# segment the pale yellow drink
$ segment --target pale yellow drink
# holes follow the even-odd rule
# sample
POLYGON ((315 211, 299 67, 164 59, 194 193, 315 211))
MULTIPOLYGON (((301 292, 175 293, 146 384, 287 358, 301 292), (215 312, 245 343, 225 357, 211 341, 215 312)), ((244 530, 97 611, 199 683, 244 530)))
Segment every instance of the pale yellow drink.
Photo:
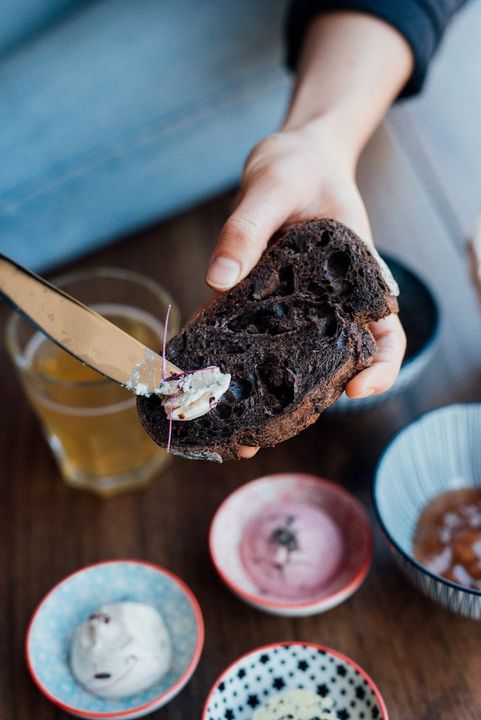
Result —
MULTIPOLYGON (((144 433, 137 418, 135 397, 131 393, 82 365, 39 333, 20 315, 13 313, 6 326, 6 345, 27 395, 40 419, 46 436, 67 484, 106 496, 142 487, 168 463, 170 457, 144 433)), ((152 278, 125 269, 102 267, 79 270, 54 279, 54 283, 81 302, 92 307, 153 350, 161 351, 164 322, 167 311, 171 306, 168 337, 175 334, 180 326, 179 310, 171 296, 152 278)))
MULTIPOLYGON (((104 495, 139 486, 146 481, 168 461, 169 456, 146 435, 137 418, 135 398, 132 393, 105 378, 79 362, 42 335, 36 331, 25 348, 26 374, 23 379, 26 392, 41 421, 48 441, 69 484, 87 487, 104 495)), ((127 305, 110 303, 93 305, 95 310, 149 347, 158 351, 162 346, 163 324, 150 313, 127 305)))

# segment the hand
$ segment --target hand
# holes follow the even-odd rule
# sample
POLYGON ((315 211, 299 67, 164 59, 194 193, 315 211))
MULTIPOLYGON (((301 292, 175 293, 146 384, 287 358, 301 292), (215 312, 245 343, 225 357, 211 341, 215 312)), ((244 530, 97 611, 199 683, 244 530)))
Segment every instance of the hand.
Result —
MULTIPOLYGON (((292 223, 324 215, 336 217, 350 227, 367 242, 373 242, 366 211, 355 182, 355 169, 361 151, 388 108, 406 83, 413 70, 414 58, 408 42, 393 26, 371 15, 354 11, 320 13, 310 21, 297 65, 296 83, 283 129, 264 140, 253 150, 246 164, 237 206, 224 227, 207 273, 207 282, 218 291, 227 290, 248 274, 259 258, 274 232, 292 223)), ((392 385, 398 373, 407 341, 396 315, 372 324, 371 328, 377 341, 377 351, 373 364, 349 382, 345 391, 352 397, 361 397, 385 391, 392 385)), ((251 456, 256 451, 247 447, 245 456, 251 456)))
MULTIPOLYGON (((366 241, 372 243, 372 237, 366 211, 354 179, 354 163, 336 138, 336 132, 327 125, 323 128, 306 126, 283 130, 270 136, 254 148, 246 163, 237 205, 223 228, 208 269, 207 282, 216 290, 225 291, 247 275, 257 262, 271 237, 276 231, 293 223, 321 216, 335 217, 350 227, 366 241)), ((350 397, 364 397, 384 392, 392 386, 399 371, 406 345, 405 335, 396 314, 370 325, 377 344, 377 351, 372 365, 361 372, 347 384, 346 391, 350 397)))
MULTIPOLYGON (((326 129, 324 137, 320 136, 318 127, 315 134, 308 128, 280 131, 261 142, 250 155, 246 163, 237 206, 223 228, 207 274, 207 282, 216 290, 225 291, 247 275, 260 257, 272 235, 279 229, 293 223, 321 216, 335 217, 350 227, 367 242, 372 243, 372 236, 366 211, 354 179, 353 167, 337 144, 335 137, 326 129)), ((350 397, 363 397, 384 392, 392 386, 399 371, 406 345, 405 336, 397 314, 371 324, 371 329, 377 343, 377 351, 373 364, 350 381, 345 390, 350 397)))

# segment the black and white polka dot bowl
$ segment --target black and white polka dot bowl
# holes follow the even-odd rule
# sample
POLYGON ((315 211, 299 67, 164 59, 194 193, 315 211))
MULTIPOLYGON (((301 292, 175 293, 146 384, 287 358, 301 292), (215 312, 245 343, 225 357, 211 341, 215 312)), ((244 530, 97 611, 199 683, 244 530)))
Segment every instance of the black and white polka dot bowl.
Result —
POLYGON ((309 643, 285 642, 261 647, 238 659, 221 674, 210 691, 203 710, 202 720, 251 720, 255 711, 281 692, 298 689, 303 689, 316 693, 322 698, 332 701, 331 720, 388 720, 387 708, 377 687, 365 671, 348 657, 327 647, 309 643))
POLYGON ((381 404, 391 397, 397 395, 407 389, 424 371, 431 361, 437 348, 440 326, 440 306, 431 288, 418 274, 398 260, 383 253, 382 255, 399 286, 399 317, 406 333, 407 345, 405 356, 397 379, 392 388, 383 394, 363 398, 351 399, 345 393, 327 410, 331 414, 349 413, 368 409, 381 404))
POLYGON ((395 560, 405 575, 425 594, 436 602, 456 613, 481 620, 481 590, 471 589, 450 581, 432 572, 418 562, 412 555, 412 541, 417 522, 421 512, 429 501, 438 495, 447 491, 467 487, 481 487, 481 403, 452 405, 432 411, 409 425, 393 438, 382 455, 376 470, 373 489, 373 503, 378 520, 389 544, 395 560))

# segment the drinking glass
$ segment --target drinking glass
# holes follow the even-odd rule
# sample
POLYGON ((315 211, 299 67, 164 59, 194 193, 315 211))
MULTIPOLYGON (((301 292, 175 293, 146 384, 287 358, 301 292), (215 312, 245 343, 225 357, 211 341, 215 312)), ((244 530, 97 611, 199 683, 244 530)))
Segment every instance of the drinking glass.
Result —
MULTIPOLYGON (((7 346, 26 394, 41 423, 45 435, 67 484, 106 496, 142 487, 169 462, 170 456, 146 435, 137 419, 135 395, 87 367, 68 354, 35 329, 21 316, 14 312, 7 322, 6 336, 7 346)), ((167 292, 151 279, 130 271, 111 268, 96 268, 71 273, 55 279, 54 283, 78 300, 92 308, 155 351, 160 351, 167 308, 171 305, 168 332, 168 338, 178 331, 180 322, 179 309, 167 292)))

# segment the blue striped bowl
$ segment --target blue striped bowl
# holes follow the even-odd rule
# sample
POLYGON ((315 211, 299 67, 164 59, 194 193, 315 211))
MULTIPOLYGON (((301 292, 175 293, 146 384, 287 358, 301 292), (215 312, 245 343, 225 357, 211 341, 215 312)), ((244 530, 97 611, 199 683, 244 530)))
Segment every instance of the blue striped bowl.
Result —
POLYGON ((465 404, 445 407, 428 413, 404 429, 390 442, 380 459, 375 475, 373 493, 373 501, 378 520, 387 538, 395 560, 405 575, 426 595, 436 602, 457 613, 477 619, 481 619, 481 591, 464 587, 441 577, 428 570, 412 557, 412 540, 417 521, 422 510, 429 501, 440 493, 463 487, 481 487, 481 404, 465 404))

